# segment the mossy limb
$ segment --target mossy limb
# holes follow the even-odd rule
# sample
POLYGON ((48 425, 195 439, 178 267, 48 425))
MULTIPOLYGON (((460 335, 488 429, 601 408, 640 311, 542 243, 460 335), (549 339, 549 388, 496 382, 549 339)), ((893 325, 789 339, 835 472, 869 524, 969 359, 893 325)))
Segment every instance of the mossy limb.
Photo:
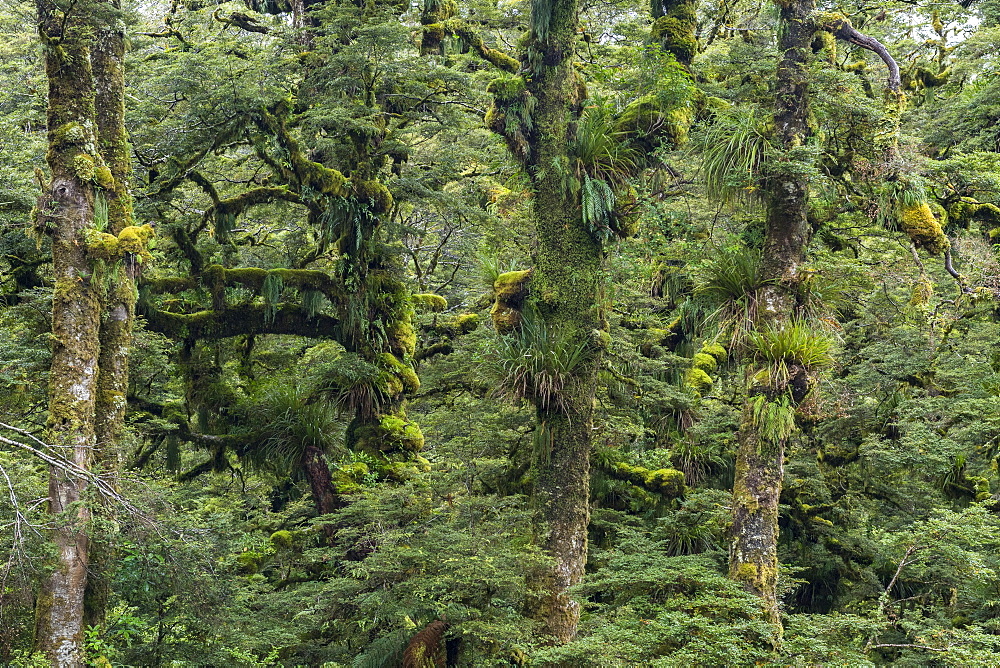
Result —
POLYGON ((935 218, 927 201, 917 204, 903 207, 900 216, 900 221, 904 230, 916 246, 923 248, 933 254, 940 254, 949 248, 950 244, 948 238, 944 233, 940 224, 935 218))
POLYGON ((411 298, 413 304, 428 311, 435 312, 441 312, 447 310, 447 300, 443 297, 436 294, 424 293, 422 294, 413 294, 411 298))

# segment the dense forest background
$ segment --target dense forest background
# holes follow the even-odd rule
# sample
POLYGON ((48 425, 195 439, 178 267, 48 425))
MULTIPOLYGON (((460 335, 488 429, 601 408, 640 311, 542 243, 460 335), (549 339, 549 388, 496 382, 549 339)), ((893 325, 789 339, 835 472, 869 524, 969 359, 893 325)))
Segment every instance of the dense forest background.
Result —
POLYGON ((870 2, 635 0, 269 0, 3 1, 0 23, 0 664, 16 666, 484 666, 995 665, 1000 648, 1000 87, 1000 6, 994 0, 870 2), (94 363, 65 360, 86 347, 94 363))

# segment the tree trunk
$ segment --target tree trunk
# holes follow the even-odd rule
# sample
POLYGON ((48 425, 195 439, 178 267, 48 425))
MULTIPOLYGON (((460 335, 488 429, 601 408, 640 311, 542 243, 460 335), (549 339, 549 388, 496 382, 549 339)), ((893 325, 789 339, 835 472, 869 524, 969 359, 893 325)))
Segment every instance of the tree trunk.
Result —
MULTIPOLYGON (((302 463, 303 470, 309 483, 315 506, 318 515, 327 515, 345 506, 334 486, 328 462, 322 450, 314 445, 310 445, 305 448, 302 463)), ((328 541, 333 539, 336 534, 336 527, 330 524, 323 524, 322 529, 328 541)))
MULTIPOLYGON (((729 576, 762 598, 766 614, 781 636, 781 624, 777 593, 778 554, 778 502, 781 490, 786 437, 772 440, 764 436, 751 414, 750 397, 740 426, 734 485, 732 540, 730 548, 729 576)), ((791 319, 796 307, 794 291, 799 267, 804 260, 809 231, 807 216, 808 183, 794 169, 772 175, 767 182, 768 202, 763 261, 763 277, 775 281, 764 290, 760 314, 761 320, 773 323, 791 319)), ((808 134, 808 61, 814 29, 810 15, 814 7, 814 0, 790 0, 780 4, 780 60, 777 71, 775 121, 776 138, 783 151, 789 151, 804 144, 808 134)), ((784 388, 752 388, 751 395, 763 393, 770 400, 784 388)))
MULTIPOLYGON (((137 260, 133 254, 122 258, 123 267, 115 281, 107 286, 99 335, 100 350, 95 413, 96 448, 94 466, 99 472, 113 471, 118 468, 117 450, 123 432, 128 385, 128 359, 135 313, 137 260)), ((108 219, 106 231, 115 235, 134 224, 131 195, 129 188, 132 171, 124 114, 124 23, 116 19, 98 31, 91 58, 95 85, 96 116, 100 153, 111 174, 111 180, 104 182, 101 192, 107 203, 108 219)), ((104 623, 109 585, 110 543, 105 540, 95 540, 91 546, 91 564, 85 603, 85 624, 93 627, 104 623)), ((120 5, 120 0, 110 3, 116 10, 120 5)))
MULTIPOLYGON (((47 123, 49 146, 47 161, 52 175, 49 190, 39 200, 37 226, 52 237, 55 289, 53 299, 53 357, 51 362, 48 438, 56 452, 85 470, 90 467, 96 442, 94 418, 98 373, 100 302, 87 254, 86 230, 93 224, 95 168, 100 165, 95 130, 95 98, 90 56, 92 33, 86 15, 63 15, 52 2, 38 0, 39 32, 44 49, 49 87, 47 123)), ((36 605, 36 647, 47 655, 53 666, 72 667, 83 665, 83 606, 88 573, 88 538, 86 532, 90 514, 85 497, 86 481, 52 468, 49 486, 49 507, 56 523, 52 538, 56 548, 54 571, 43 581, 36 605)))
POLYGON ((603 255, 600 243, 582 220, 577 201, 564 189, 558 164, 568 165, 567 152, 570 122, 579 112, 582 93, 572 64, 577 30, 577 0, 554 0, 533 3, 532 31, 528 49, 529 66, 534 70, 527 82, 527 90, 537 101, 527 160, 534 197, 533 217, 539 240, 531 283, 532 303, 546 326, 568 335, 572 344, 584 344, 589 354, 571 373, 570 382, 560 391, 561 407, 536 401, 538 420, 534 465, 534 503, 537 509, 537 532, 540 543, 553 561, 552 567, 536 575, 535 588, 545 593, 533 604, 533 615, 541 622, 543 632, 562 644, 575 637, 581 606, 569 596, 568 589, 582 580, 587 556, 587 529, 589 521, 589 463, 598 355, 594 333, 605 329, 601 310, 603 255))

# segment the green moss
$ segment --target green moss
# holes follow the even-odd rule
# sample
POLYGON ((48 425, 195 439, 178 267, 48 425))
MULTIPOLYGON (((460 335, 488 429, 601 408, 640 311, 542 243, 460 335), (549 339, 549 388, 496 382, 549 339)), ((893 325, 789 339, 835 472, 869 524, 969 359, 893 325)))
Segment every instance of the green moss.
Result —
POLYGON ((692 21, 687 21, 675 16, 663 16, 655 20, 651 29, 651 36, 662 45, 664 49, 673 54, 679 63, 690 64, 698 50, 698 44, 694 34, 694 26, 692 21))
POLYGON ((394 393, 399 394, 403 390, 413 393, 419 390, 420 384, 419 378, 416 373, 410 365, 401 361, 390 353, 386 352, 379 355, 380 366, 388 373, 395 377, 401 383, 399 392, 394 393))
POLYGON ((934 216, 928 204, 924 202, 919 204, 905 207, 901 210, 900 221, 903 228, 914 244, 925 249, 932 254, 940 254, 949 248, 950 243, 941 226, 934 216))
POLYGON ((264 556, 257 552, 253 551, 247 551, 237 555, 236 560, 239 572, 246 574, 254 574, 258 572, 264 560, 264 556))
POLYGON ((710 355, 718 362, 724 361, 728 356, 726 349, 721 345, 717 343, 705 343, 702 347, 700 352, 710 355))
POLYGON ((269 540, 274 547, 281 549, 290 549, 293 544, 293 535, 290 531, 284 530, 280 530, 271 534, 269 540))
POLYGON ((685 490, 685 478, 683 472, 673 469, 658 469, 654 470, 621 462, 611 464, 610 472, 616 476, 642 488, 669 498, 676 498, 682 496, 685 490))
POLYGON ((408 421, 400 414, 388 414, 380 417, 377 422, 366 423, 356 427, 353 432, 354 448, 376 453, 403 452, 417 452, 423 448, 424 438, 417 424, 408 421))
POLYGON ((71 122, 58 127, 51 135, 50 143, 56 148, 69 144, 81 144, 87 141, 86 133, 82 125, 78 122, 71 122))
POLYGON ((836 64, 837 50, 836 39, 831 32, 824 30, 820 30, 815 33, 812 45, 812 51, 815 53, 822 53, 827 61, 832 64, 836 64))
POLYGON ((87 229, 86 232, 87 255, 92 259, 97 259, 107 261, 112 261, 116 260, 120 257, 119 246, 119 239, 115 235, 106 233, 91 229, 87 229))
POLYGON ((359 201, 369 206, 374 213, 386 213, 392 208, 393 200, 391 193, 383 183, 373 180, 369 181, 355 180, 353 183, 353 192, 359 201))
POLYGON ((669 148, 676 148, 687 141, 689 129, 694 119, 694 111, 687 107, 681 107, 666 109, 660 99, 654 95, 646 95, 630 103, 616 120, 616 130, 637 143, 646 150, 652 150, 665 143, 669 148))
POLYGON ((411 298, 414 305, 419 306, 431 312, 441 312, 447 309, 447 300, 443 297, 436 294, 425 293, 423 294, 413 294, 411 298))
POLYGON ((458 315, 454 320, 454 326, 457 331, 464 334, 475 330, 479 324, 479 314, 469 313, 458 315))
POLYGON ((497 101, 505 102, 509 102, 517 100, 526 92, 526 84, 523 77, 515 75, 503 75, 491 81, 487 88, 487 92, 492 94, 497 101))
POLYGON ((96 184, 103 188, 111 190, 114 187, 115 183, 114 177, 110 168, 104 165, 100 165, 95 167, 93 178, 96 184))
POLYGON ((496 300, 491 310, 491 318, 497 331, 501 333, 507 333, 517 328, 522 320, 521 307, 528 292, 528 282, 532 273, 532 269, 501 273, 494 282, 494 294, 496 300))
POLYGON ((412 357, 415 351, 417 338, 415 330, 412 324, 407 319, 394 323, 390 330, 390 338, 394 348, 400 352, 405 357, 412 357))
POLYGON ((441 23, 434 23, 432 24, 428 24, 423 26, 424 39, 428 39, 436 43, 437 43, 444 39, 446 33, 444 25, 441 23))
POLYGON ((148 250, 149 244, 155 233, 151 225, 147 224, 142 226, 129 226, 122 229, 118 236, 118 244, 119 252, 124 253, 131 253, 135 255, 141 256, 146 259, 151 259, 151 255, 148 250))
POLYGON ((989 238, 995 237, 996 230, 1000 229, 1000 208, 991 203, 984 203, 964 200, 952 204, 947 211, 953 228, 967 229, 974 223, 978 223, 982 233, 989 238))
POLYGON ((700 368, 690 368, 685 375, 684 384, 688 387, 694 390, 700 395, 711 389, 714 382, 710 375, 700 368))
POLYGON ((709 374, 715 372, 717 368, 717 362, 714 356, 702 352, 694 354, 693 361, 693 368, 702 370, 709 374))
POLYGON ((909 303, 912 306, 926 306, 930 301, 933 295, 934 287, 932 282, 924 276, 916 282, 912 291, 909 303))
POLYGON ((505 300, 509 300, 525 296, 527 289, 527 283, 530 278, 532 271, 531 269, 508 272, 499 275, 494 282, 494 292, 497 298, 505 300))
POLYGON ((77 177, 82 181, 91 181, 94 179, 96 166, 93 158, 89 155, 85 153, 78 153, 74 158, 74 170, 77 177))

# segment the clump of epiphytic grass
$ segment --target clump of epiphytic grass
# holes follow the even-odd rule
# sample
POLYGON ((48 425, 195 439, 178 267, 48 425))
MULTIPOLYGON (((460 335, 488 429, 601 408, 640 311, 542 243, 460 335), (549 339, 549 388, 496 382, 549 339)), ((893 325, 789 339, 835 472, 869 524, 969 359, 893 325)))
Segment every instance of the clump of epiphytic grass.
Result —
POLYGON ((574 372, 589 358, 588 342, 574 337, 560 328, 547 326, 543 320, 526 309, 521 327, 510 335, 500 337, 489 359, 498 377, 495 394, 510 400, 526 399, 534 402, 544 410, 555 408, 566 413, 565 394, 573 382, 574 372))

